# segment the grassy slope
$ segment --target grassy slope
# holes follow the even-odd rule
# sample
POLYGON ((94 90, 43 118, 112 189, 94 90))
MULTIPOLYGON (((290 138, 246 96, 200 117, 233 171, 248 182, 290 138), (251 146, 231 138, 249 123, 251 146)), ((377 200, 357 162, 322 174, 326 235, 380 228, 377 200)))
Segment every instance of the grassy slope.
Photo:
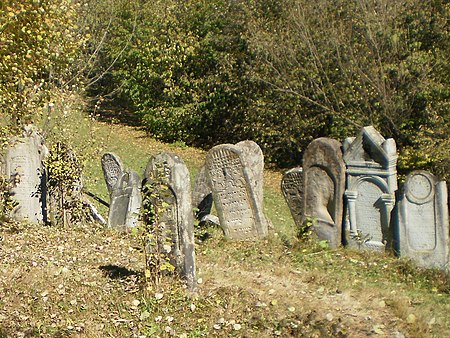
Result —
MULTIPOLYGON (((202 281, 197 295, 188 295, 178 283, 166 279, 160 287, 144 296, 141 285, 143 261, 138 242, 129 234, 122 234, 93 225, 87 225, 66 229, 26 225, 4 225, 0 227, 0 337, 28 336, 33 337, 138 337, 142 336, 215 337, 269 337, 273 336, 290 337, 364 337, 372 335, 382 337, 432 337, 450 336, 450 301, 448 280, 438 272, 417 270, 407 262, 392 258, 340 249, 335 251, 323 250, 310 241, 300 243, 294 239, 293 223, 279 189, 280 173, 267 171, 265 175, 265 210, 274 227, 268 239, 263 241, 238 243, 224 240, 220 231, 212 228, 196 230, 198 235, 208 234, 210 238, 196 245, 198 276, 202 281), (155 298, 156 292, 164 296, 160 299, 155 298)), ((53 136, 62 135, 85 154, 87 188, 107 200, 107 195, 99 160, 102 152, 113 151, 121 157, 125 165, 141 173, 150 155, 165 150, 177 153, 184 159, 193 177, 203 162, 205 152, 196 149, 159 143, 147 137, 141 131, 121 125, 102 123, 76 115, 54 122, 53 136)))

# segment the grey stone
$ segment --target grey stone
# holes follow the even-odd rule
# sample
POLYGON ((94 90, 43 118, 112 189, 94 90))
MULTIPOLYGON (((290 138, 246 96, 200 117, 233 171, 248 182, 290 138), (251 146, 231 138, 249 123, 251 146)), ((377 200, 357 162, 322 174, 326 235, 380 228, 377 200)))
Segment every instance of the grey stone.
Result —
POLYGON ((340 245, 342 236, 343 204, 343 199, 345 187, 345 165, 342 157, 341 142, 330 138, 320 138, 311 142, 308 146, 303 156, 304 194, 304 215, 314 220, 313 227, 319 239, 328 241, 330 247, 335 248, 340 245))
POLYGON ((204 216, 200 219, 199 225, 209 225, 220 226, 220 222, 218 217, 214 215, 209 214, 204 216))
POLYGON ((212 209, 213 201, 212 192, 209 184, 208 183, 208 179, 206 173, 206 169, 203 165, 196 177, 192 194, 192 202, 193 208, 198 210, 195 213, 197 219, 200 220, 205 216, 210 214, 212 209))
POLYGON ((16 137, 11 140, 11 144, 7 149, 4 161, 5 161, 4 170, 6 175, 10 180, 12 198, 19 204, 12 210, 12 218, 18 221, 28 221, 32 223, 46 222, 46 177, 43 162, 45 158, 48 154, 48 150, 44 143, 43 138, 33 127, 29 126, 24 129, 22 137, 16 137))
MULTIPOLYGON (((262 150, 256 142, 250 140, 246 140, 240 142, 236 144, 236 147, 242 150, 242 157, 244 166, 249 169, 249 180, 256 198, 256 202, 262 211, 263 210, 264 198, 263 190, 264 186, 264 158, 262 150)), ((262 225, 263 229, 268 229, 270 222, 266 217, 264 213, 262 213, 262 222, 267 223, 262 225)))
POLYGON ((303 212, 304 208, 303 203, 304 193, 303 170, 300 166, 296 168, 293 168, 284 173, 281 183, 281 189, 296 225, 300 229, 303 224, 303 212))
POLYGON ((111 195, 111 201, 108 219, 108 226, 114 228, 125 229, 137 226, 139 221, 140 210, 142 203, 141 190, 141 180, 138 174, 133 169, 122 173, 115 185, 111 195))
POLYGON ((161 221, 165 224, 166 230, 171 239, 173 262, 177 269, 186 280, 189 290, 195 290, 196 286, 196 276, 194 238, 194 225, 192 205, 192 196, 189 171, 181 158, 175 154, 163 152, 150 159, 145 170, 145 180, 151 183, 152 181, 156 183, 161 182, 168 188, 164 191, 160 191, 160 197, 163 199, 167 206, 163 213, 161 221))
POLYGON ((345 239, 348 245, 355 247, 384 252, 387 246, 392 245, 393 240, 390 218, 395 202, 395 192, 397 188, 396 168, 397 158, 395 142, 393 139, 385 139, 371 126, 363 127, 357 138, 347 139, 344 143, 344 159, 347 169, 347 181, 345 195, 347 203, 345 226, 345 239))
POLYGON ((266 237, 269 229, 263 211, 262 206, 255 190, 258 189, 254 181, 255 175, 246 165, 250 160, 244 160, 244 154, 249 154, 240 147, 229 144, 223 144, 213 147, 208 153, 205 161, 210 184, 212 189, 214 202, 217 210, 220 223, 226 237, 238 240, 254 240, 266 237))
POLYGON ((448 267, 449 253, 449 226, 447 196, 447 187, 444 181, 439 182, 435 176, 425 171, 414 171, 407 176, 398 204, 399 218, 399 243, 400 255, 409 257, 413 260, 420 266, 428 268, 433 267, 439 268, 444 270, 448 267))
POLYGON ((108 191, 111 197, 113 189, 115 185, 124 172, 124 168, 122 163, 119 157, 113 153, 106 153, 102 156, 101 161, 102 167, 107 187, 108 191))

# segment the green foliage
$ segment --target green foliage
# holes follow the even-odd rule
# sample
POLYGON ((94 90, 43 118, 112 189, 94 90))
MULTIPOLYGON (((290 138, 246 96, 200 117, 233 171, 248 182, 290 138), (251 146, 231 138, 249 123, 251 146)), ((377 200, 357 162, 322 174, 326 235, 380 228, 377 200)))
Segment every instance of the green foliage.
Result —
POLYGON ((165 201, 170 188, 157 178, 154 180, 149 180, 143 187, 143 200, 141 213, 142 221, 140 225, 133 229, 134 233, 140 237, 144 251, 145 267, 145 274, 146 291, 151 291, 160 287, 161 280, 165 274, 174 272, 175 268, 174 255, 172 251, 172 234, 168 231, 166 223, 166 216, 169 205, 165 201))
MULTIPOLYGON (((374 125, 385 137, 393 137, 399 146, 401 157, 401 170, 409 170, 414 167, 429 168, 444 172, 445 160, 450 152, 446 134, 449 116, 449 67, 447 55, 449 50, 448 28, 449 4, 443 1, 413 1, 368 2, 360 0, 346 1, 318 1, 288 0, 281 2, 282 14, 276 18, 268 18, 264 12, 259 14, 249 27, 250 44, 264 60, 255 68, 261 79, 270 84, 271 90, 278 94, 283 105, 287 105, 292 110, 282 114, 283 108, 279 105, 275 108, 285 118, 286 132, 285 139, 293 138, 298 144, 303 142, 292 134, 289 124, 299 116, 310 129, 304 133, 309 136, 333 136, 339 139, 353 134, 363 125, 374 125)), ((262 102, 273 103, 270 96, 265 96, 262 102)), ((300 124, 299 128, 304 130, 304 125, 300 124)))
POLYGON ((45 164, 48 176, 47 181, 47 188, 50 201, 49 206, 50 220, 53 224, 65 226, 79 222, 87 219, 87 212, 83 204, 82 198, 82 166, 76 157, 70 146, 62 142, 58 142, 51 148, 49 156, 46 159, 45 164))
POLYGON ((21 1, 5 0, 0 3, 0 113, 14 125, 18 127, 37 120, 38 114, 42 109, 44 104, 52 100, 52 87, 69 87, 73 90, 74 80, 78 77, 73 73, 79 60, 79 52, 83 46, 85 40, 76 23, 79 3, 68 0, 25 0, 21 1))
POLYGON ((415 168, 429 169, 441 176, 448 176, 450 144, 446 135, 449 123, 450 69, 448 61, 450 5, 445 1, 407 1, 369 2, 362 0, 343 1, 267 0, 262 1, 178 0, 148 2, 103 0, 89 2, 92 9, 90 25, 101 28, 93 39, 94 54, 100 57, 91 72, 93 93, 107 94, 112 91, 116 97, 131 105, 150 134, 162 140, 206 147, 223 142, 231 143, 244 139, 252 139, 262 147, 267 161, 283 166, 299 164, 304 148, 316 137, 329 136, 339 139, 354 135, 364 126, 373 125, 386 137, 393 137, 397 142, 400 154, 399 169, 403 173, 415 168))
POLYGON ((0 224, 6 222, 10 221, 10 214, 14 207, 18 204, 12 197, 10 193, 10 187, 11 189, 10 183, 8 178, 0 174, 0 224))

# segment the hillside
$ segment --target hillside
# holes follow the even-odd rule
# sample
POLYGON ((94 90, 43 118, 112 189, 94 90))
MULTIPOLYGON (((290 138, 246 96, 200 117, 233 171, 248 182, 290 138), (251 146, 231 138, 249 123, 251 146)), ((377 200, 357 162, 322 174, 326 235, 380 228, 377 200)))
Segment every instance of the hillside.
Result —
MULTIPOLYGON (((450 282, 441 272, 419 270, 406 260, 341 249, 329 250, 308 239, 295 240, 293 223, 279 188, 281 172, 265 171, 265 211, 274 226, 267 240, 256 242, 233 242, 225 240, 217 228, 196 229, 196 248, 199 288, 197 294, 189 294, 179 282, 167 276, 158 289, 143 290, 143 257, 138 239, 131 234, 121 233, 92 224, 84 224, 69 228, 46 227, 27 224, 4 224, 0 226, 0 337, 275 337, 450 337, 450 282)), ((179 144, 165 144, 157 142, 133 127, 87 119, 80 113, 60 122, 67 140, 72 141, 85 164, 85 183, 88 190, 105 199, 107 194, 100 166, 100 155, 111 150, 119 155, 126 166, 141 172, 150 155, 165 150, 177 153, 184 159, 194 178, 205 156, 205 152, 179 144)))

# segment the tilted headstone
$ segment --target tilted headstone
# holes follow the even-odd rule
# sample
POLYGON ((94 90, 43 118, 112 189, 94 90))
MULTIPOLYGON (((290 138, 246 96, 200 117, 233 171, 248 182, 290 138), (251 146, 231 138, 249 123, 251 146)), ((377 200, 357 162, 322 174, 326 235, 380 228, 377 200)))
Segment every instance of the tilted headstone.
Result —
POLYGON ((108 219, 108 227, 124 229, 134 227, 138 225, 141 205, 142 205, 141 186, 141 180, 138 174, 132 169, 121 174, 112 191, 110 207, 108 219))
POLYGON ((194 209, 197 209, 195 213, 198 220, 200 220, 211 213, 213 202, 212 192, 209 184, 208 183, 208 179, 206 173, 206 169, 203 165, 196 177, 192 194, 192 204, 194 209))
POLYGON ((214 202, 217 210, 220 224, 227 238, 239 240, 258 239, 266 237, 268 232, 267 222, 264 215, 261 203, 261 199, 255 191, 255 189, 259 189, 255 180, 255 173, 248 168, 246 164, 259 160, 244 159, 243 157, 246 152, 240 147, 229 144, 223 144, 213 147, 208 153, 205 161, 210 184, 212 189, 214 202))
POLYGON ((308 146, 303 156, 304 194, 304 215, 313 219, 313 227, 319 239, 328 241, 331 248, 335 248, 340 245, 342 236, 343 203, 343 199, 345 187, 345 165, 342 157, 341 142, 330 138, 320 138, 311 142, 308 146))
POLYGON ((194 236, 194 225, 192 205, 192 196, 189 171, 183 161, 180 157, 171 153, 163 152, 150 159, 147 165, 144 176, 146 181, 152 181, 161 182, 168 188, 159 196, 164 200, 166 207, 160 220, 165 224, 167 233, 171 236, 171 240, 173 259, 173 263, 177 269, 186 280, 190 290, 196 289, 196 274, 195 259, 194 236))
POLYGON ((36 132, 31 126, 26 127, 22 137, 13 138, 10 145, 7 149, 5 156, 5 174, 10 180, 12 199, 19 204, 12 210, 12 218, 18 221, 22 221, 26 220, 33 223, 37 223, 46 221, 46 184, 45 171, 43 166, 43 162, 48 153, 43 137, 36 132))
POLYGON ((447 196, 447 187, 444 181, 439 182, 435 176, 425 171, 414 171, 407 176, 398 205, 399 216, 399 255, 412 258, 419 266, 429 268, 433 267, 444 269, 448 268, 449 258, 449 226, 447 196))
POLYGON ((281 183, 281 189, 296 225, 300 229, 303 225, 303 214, 304 207, 303 202, 304 194, 303 171, 302 167, 296 167, 298 168, 293 168, 284 173, 281 183))
POLYGON ((388 243, 393 241, 390 225, 391 212, 395 203, 395 192, 397 188, 396 166, 397 160, 396 146, 394 139, 386 139, 376 130, 371 126, 363 128, 357 137, 347 139, 344 143, 344 158, 347 168, 347 179, 345 195, 347 203, 347 216, 345 228, 345 236, 347 243, 351 246, 378 251, 384 251, 388 243))
POLYGON ((106 153, 102 156, 101 161, 102 167, 108 191, 111 197, 113 189, 115 185, 124 172, 124 168, 122 163, 119 157, 112 153, 106 153))

